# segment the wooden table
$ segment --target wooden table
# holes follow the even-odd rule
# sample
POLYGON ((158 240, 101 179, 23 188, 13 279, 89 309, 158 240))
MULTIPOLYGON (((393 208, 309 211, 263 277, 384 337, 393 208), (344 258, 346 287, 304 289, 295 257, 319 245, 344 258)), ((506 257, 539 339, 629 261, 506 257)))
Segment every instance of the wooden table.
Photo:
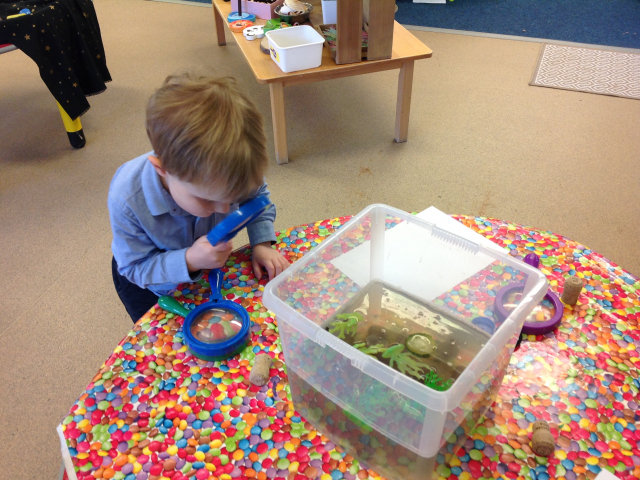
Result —
MULTIPOLYGON (((340 78, 395 69, 400 69, 398 87, 396 114, 395 141, 399 142, 407 142, 414 63, 415 60, 431 57, 432 51, 395 21, 392 58, 378 61, 365 61, 353 64, 337 65, 326 48, 323 48, 322 63, 320 67, 287 74, 283 72, 271 58, 260 51, 259 41, 246 41, 242 34, 231 32, 259 83, 269 84, 276 155, 277 164, 288 163, 284 98, 283 88, 287 86, 340 78)), ((222 0, 212 0, 218 43, 221 46, 226 44, 224 26, 229 24, 226 19, 231 10, 231 4, 222 0)), ((310 20, 316 25, 322 22, 321 10, 318 1, 310 20)), ((264 24, 265 20, 258 20, 257 24, 264 24)))

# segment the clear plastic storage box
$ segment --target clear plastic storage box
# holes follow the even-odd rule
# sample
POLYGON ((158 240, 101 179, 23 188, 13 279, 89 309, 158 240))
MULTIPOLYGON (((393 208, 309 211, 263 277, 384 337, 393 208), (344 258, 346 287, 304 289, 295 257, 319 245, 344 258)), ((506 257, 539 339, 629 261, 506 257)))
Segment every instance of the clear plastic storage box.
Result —
POLYGON ((547 293, 548 284, 542 272, 494 248, 472 242, 424 220, 388 206, 373 204, 351 219, 345 226, 267 285, 262 303, 276 314, 295 409, 313 425, 365 465, 389 479, 430 479, 436 467, 437 454, 451 455, 462 444, 495 399, 525 318, 547 293), (499 289, 514 282, 526 284, 520 302, 501 324, 492 316, 493 300, 499 289), (417 357, 400 345, 424 330, 435 348, 423 356, 425 377, 404 375, 400 366, 411 372, 417 357), (363 327, 339 339, 334 328, 337 316, 358 311, 364 315, 363 327), (395 347, 393 356, 366 349, 376 343, 395 347), (442 389, 427 384, 429 369, 440 375, 442 389))

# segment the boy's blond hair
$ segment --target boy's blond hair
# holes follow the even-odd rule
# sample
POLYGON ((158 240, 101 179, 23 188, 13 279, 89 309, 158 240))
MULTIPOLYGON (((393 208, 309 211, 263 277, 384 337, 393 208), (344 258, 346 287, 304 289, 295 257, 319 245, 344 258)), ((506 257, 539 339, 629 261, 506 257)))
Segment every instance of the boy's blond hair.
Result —
POLYGON ((183 181, 199 185, 214 184, 219 185, 227 196, 235 201, 245 200, 262 184, 268 161, 262 117, 251 100, 238 89, 234 78, 217 78, 193 71, 168 76, 163 84, 150 98, 146 113, 146 129, 156 155, 168 172, 183 181))

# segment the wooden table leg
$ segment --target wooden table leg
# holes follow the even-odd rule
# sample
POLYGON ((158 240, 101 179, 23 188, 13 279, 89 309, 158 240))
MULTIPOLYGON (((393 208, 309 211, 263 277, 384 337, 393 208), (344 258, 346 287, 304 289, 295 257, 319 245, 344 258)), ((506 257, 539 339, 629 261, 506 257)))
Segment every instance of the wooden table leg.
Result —
POLYGON ((225 31, 224 26, 224 22, 220 14, 215 5, 212 5, 214 14, 218 44, 220 46, 226 45, 225 31))
POLYGON ((414 60, 405 62, 404 63, 399 75, 396 116, 395 141, 401 143, 407 141, 408 133, 412 89, 412 85, 414 66, 414 60))
POLYGON ((276 155, 276 160, 278 164, 285 164, 289 162, 288 157, 286 131, 285 111, 284 100, 284 93, 283 91, 284 85, 281 81, 274 83, 270 83, 270 92, 273 128, 274 132, 274 139, 276 155))

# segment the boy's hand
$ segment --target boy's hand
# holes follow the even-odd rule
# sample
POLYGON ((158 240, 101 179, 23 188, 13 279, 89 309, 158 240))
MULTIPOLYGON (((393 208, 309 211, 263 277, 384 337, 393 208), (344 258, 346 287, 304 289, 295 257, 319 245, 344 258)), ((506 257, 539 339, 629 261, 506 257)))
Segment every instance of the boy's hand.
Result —
POLYGON ((267 271, 270 281, 272 279, 283 271, 289 266, 289 262, 276 250, 272 248, 270 242, 266 242, 253 246, 253 268, 255 276, 259 281, 262 277, 262 271, 261 266, 267 271))
POLYGON ((187 249, 185 257, 189 272, 193 272, 205 269, 209 269, 220 268, 224 266, 233 248, 232 241, 221 243, 216 246, 211 245, 206 236, 202 236, 196 240, 192 246, 187 249))

